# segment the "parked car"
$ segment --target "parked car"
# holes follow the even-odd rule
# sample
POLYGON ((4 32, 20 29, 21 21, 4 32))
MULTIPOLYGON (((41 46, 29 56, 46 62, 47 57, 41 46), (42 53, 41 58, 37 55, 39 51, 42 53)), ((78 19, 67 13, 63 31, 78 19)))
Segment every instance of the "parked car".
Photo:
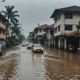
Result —
POLYGON ((27 46, 25 45, 27 44, 22 44, 23 47, 27 46))
POLYGON ((27 45, 27 49, 31 49, 33 45, 32 43, 28 43, 27 45))
POLYGON ((42 44, 34 44, 32 48, 32 52, 42 52, 43 54, 43 50, 44 51, 42 46, 40 45, 42 44))

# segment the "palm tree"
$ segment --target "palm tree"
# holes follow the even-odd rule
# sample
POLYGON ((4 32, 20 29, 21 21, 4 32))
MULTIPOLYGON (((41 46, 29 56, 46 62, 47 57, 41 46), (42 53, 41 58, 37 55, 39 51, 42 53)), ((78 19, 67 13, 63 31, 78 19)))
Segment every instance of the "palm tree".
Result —
MULTIPOLYGON (((10 39, 10 40, 8 40, 10 42, 11 38, 7 38, 10 37, 9 35, 9 31, 14 30, 12 28, 14 26, 14 27, 17 27, 17 26, 15 26, 16 25, 16 22, 19 22, 19 20, 17 18, 19 17, 19 15, 17 10, 14 10, 15 6, 5 6, 5 8, 6 10, 5 11, 1 11, 1 14, 3 14, 6 18, 8 20, 9 23, 9 25, 7 26, 7 28, 6 28, 7 30, 6 31, 8 33, 6 34, 6 41, 7 39, 10 39)), ((13 31, 12 32, 13 32, 13 31)), ((11 37, 12 37, 12 36, 11 37)))
POLYGON ((17 21, 19 20, 15 17, 19 17, 18 12, 19 11, 14 11, 15 6, 5 6, 6 11, 5 9, 5 11, 1 11, 2 14, 8 19, 9 23, 13 23, 14 25, 15 21, 17 21))

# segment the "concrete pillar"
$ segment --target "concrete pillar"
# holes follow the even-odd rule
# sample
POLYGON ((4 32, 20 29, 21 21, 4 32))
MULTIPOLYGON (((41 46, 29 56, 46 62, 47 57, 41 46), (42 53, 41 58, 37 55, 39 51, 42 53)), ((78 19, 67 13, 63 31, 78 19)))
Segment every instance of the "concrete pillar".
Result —
POLYGON ((50 38, 48 41, 48 45, 50 48, 50 38))
POLYGON ((64 38, 64 49, 68 48, 67 47, 67 40, 68 39, 64 38))
POLYGON ((60 37, 58 40, 58 48, 61 48, 61 44, 60 46, 61 42, 60 37))
POLYGON ((79 49, 80 47, 80 38, 79 40, 79 49))
POLYGON ((55 46, 55 38, 54 40, 54 48, 55 46))
POLYGON ((52 43, 52 48, 53 46, 53 38, 50 40, 52 41, 51 45, 52 43))

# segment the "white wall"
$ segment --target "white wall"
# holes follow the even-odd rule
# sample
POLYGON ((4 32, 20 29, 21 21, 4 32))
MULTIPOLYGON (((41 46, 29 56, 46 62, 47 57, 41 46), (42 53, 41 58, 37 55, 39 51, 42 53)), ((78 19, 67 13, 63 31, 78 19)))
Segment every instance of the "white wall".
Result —
POLYGON ((47 38, 50 39, 51 37, 50 32, 47 33, 47 38))
POLYGON ((59 20, 55 23, 54 28, 58 27, 60 24, 60 31, 58 33, 58 29, 56 33, 54 33, 54 37, 55 36, 63 34, 68 34, 72 32, 77 31, 76 25, 77 25, 80 20, 80 15, 76 14, 73 14, 73 19, 64 19, 64 14, 61 14, 60 16, 60 20, 59 20), (65 28, 64 25, 66 24, 71 24, 73 27, 72 31, 65 31, 64 28, 65 28))

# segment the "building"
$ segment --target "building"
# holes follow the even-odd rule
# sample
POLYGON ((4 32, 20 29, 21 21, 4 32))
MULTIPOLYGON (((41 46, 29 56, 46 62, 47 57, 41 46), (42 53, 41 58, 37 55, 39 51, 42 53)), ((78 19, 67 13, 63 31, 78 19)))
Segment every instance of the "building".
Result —
POLYGON ((47 27, 46 28, 47 32, 46 33, 46 45, 49 47, 53 47, 53 42, 54 30, 54 24, 52 24, 47 27))
POLYGON ((35 36, 35 40, 36 42, 42 44, 43 46, 46 38, 46 32, 45 27, 49 25, 45 24, 43 25, 37 25, 39 26, 34 29, 35 36))
POLYGON ((0 56, 4 54, 5 50, 6 38, 6 34, 7 22, 8 22, 3 15, 0 14, 0 56), (2 53, 2 54, 1 55, 1 53, 2 53))
POLYGON ((3 15, 0 14, 0 44, 1 44, 5 45, 6 37, 6 27, 7 29, 6 25, 7 27, 7 22, 8 22, 3 15))
POLYGON ((51 44, 50 39, 51 39, 51 35, 53 35, 52 31, 53 33, 53 25, 43 24, 44 25, 40 25, 34 29, 34 36, 35 40, 37 43, 41 43, 43 45, 50 45, 51 44))
POLYGON ((71 6, 69 7, 68 7, 56 9, 55 10, 51 16, 51 18, 53 18, 55 23, 54 24, 54 46, 57 48, 64 49, 68 49, 70 47, 78 48, 80 46, 79 43, 79 36, 77 37, 74 36, 76 35, 70 36, 69 35, 75 32, 76 30, 77 32, 77 27, 76 27, 78 24, 80 20, 80 7, 78 6, 71 6))
POLYGON ((29 41, 34 43, 34 31, 30 32, 29 33, 29 41))

